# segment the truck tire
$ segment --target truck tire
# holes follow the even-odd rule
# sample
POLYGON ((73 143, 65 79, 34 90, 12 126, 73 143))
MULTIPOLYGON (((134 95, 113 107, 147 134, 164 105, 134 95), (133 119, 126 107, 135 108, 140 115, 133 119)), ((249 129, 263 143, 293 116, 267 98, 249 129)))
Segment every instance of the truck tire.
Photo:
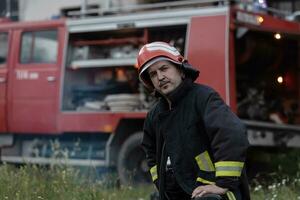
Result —
POLYGON ((133 185, 149 183, 151 182, 151 178, 149 173, 149 169, 147 165, 146 158, 145 154, 141 146, 142 136, 142 132, 138 132, 134 134, 127 138, 121 147, 120 152, 118 157, 117 168, 121 184, 126 185, 133 185))

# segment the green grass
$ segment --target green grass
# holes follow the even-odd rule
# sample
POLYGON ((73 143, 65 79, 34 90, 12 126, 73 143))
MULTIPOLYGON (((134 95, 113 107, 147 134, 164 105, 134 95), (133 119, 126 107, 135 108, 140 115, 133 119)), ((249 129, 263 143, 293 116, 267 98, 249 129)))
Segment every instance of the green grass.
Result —
MULTIPOLYGON (((150 194, 154 191, 154 187, 151 185, 143 185, 134 187, 126 186, 119 186, 115 175, 109 175, 100 181, 94 181, 92 175, 90 176, 80 174, 79 171, 72 168, 59 166, 51 167, 46 169, 41 167, 26 165, 18 168, 13 166, 4 164, 0 166, 0 200, 148 200, 150 194)), ((278 178, 270 183, 260 183, 254 181, 251 192, 253 200, 300 200, 300 176, 280 179, 278 178)))
POLYGON ((256 174, 255 179, 251 182, 252 188, 252 199, 257 200, 296 200, 300 200, 300 153, 299 149, 279 148, 253 148, 250 152, 250 158, 252 158, 252 163, 256 163, 251 167, 259 167, 259 174, 256 174))
POLYGON ((253 200, 300 200, 300 176, 295 176, 297 177, 289 178, 283 178, 278 180, 274 180, 273 183, 265 184, 267 183, 257 183, 259 182, 254 183, 252 187, 251 194, 253 200))
POLYGON ((115 186, 107 185, 108 180, 114 177, 107 177, 106 180, 100 182, 90 181, 85 177, 81 176, 75 169, 64 167, 54 167, 47 169, 40 168, 36 166, 30 166, 28 165, 17 168, 9 165, 2 165, 0 168, 0 200, 76 200, 127 200, 138 199, 136 200, 148 199, 149 193, 153 192, 153 186, 141 186, 135 187, 115 186))

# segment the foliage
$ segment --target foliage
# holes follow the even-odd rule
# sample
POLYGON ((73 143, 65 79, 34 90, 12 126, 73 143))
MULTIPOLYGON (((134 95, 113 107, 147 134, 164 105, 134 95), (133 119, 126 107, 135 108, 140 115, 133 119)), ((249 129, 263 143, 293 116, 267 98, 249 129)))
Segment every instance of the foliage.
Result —
POLYGON ((285 200, 289 199, 294 200, 299 200, 300 198, 300 177, 298 174, 296 177, 290 178, 287 177, 280 180, 277 180, 272 183, 268 185, 259 183, 254 181, 254 185, 252 191, 252 199, 255 200, 285 200))
POLYGON ((139 199, 137 200, 148 199, 149 194, 153 191, 153 186, 139 186, 134 188, 129 186, 119 186, 116 184, 113 187, 108 185, 107 182, 112 180, 115 176, 108 176, 100 181, 95 181, 86 177, 79 173, 79 170, 70 167, 54 166, 46 169, 41 167, 27 165, 17 168, 13 166, 4 164, 0 168, 0 199, 3 200, 95 200, 115 200, 119 199, 126 200, 139 199))
POLYGON ((285 148, 264 148, 260 149, 258 148, 252 149, 251 153, 252 163, 252 168, 256 168, 258 173, 256 173, 255 177, 252 177, 251 186, 252 189, 251 194, 253 200, 262 200, 260 199, 269 200, 284 200, 288 199, 295 200, 300 200, 300 155, 299 149, 285 148))
MULTIPOLYGON (((146 200, 150 199, 150 194, 156 189, 151 185, 142 185, 134 187, 130 186, 121 186, 116 175, 117 174, 110 174, 98 181, 94 179, 94 175, 91 173, 87 173, 83 174, 77 169, 65 166, 51 166, 47 168, 34 165, 26 165, 18 167, 5 164, 0 166, 0 199, 3 200, 121 200, 146 200)), ((251 186, 251 194, 253 200, 284 200, 288 199, 295 200, 300 200, 300 173, 293 177, 278 178, 274 173, 273 176, 273 182, 269 181, 265 182, 254 180, 251 186)))

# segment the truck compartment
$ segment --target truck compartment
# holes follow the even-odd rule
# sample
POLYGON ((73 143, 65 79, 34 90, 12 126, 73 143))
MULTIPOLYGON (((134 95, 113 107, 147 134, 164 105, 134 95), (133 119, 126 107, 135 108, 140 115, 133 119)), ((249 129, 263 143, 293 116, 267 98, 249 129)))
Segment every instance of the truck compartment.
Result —
POLYGON ((249 120, 269 122, 279 124, 300 125, 300 112, 299 108, 300 96, 300 78, 299 47, 300 36, 282 33, 264 32, 242 28, 238 28, 236 32, 235 45, 235 51, 237 102, 237 113, 240 118, 249 120))
POLYGON ((154 41, 163 41, 168 42, 174 45, 184 54, 186 30, 186 26, 170 26, 134 29, 132 28, 124 28, 114 31, 110 31, 75 33, 69 35, 67 58, 64 74, 63 87, 62 109, 69 111, 139 111, 148 109, 153 99, 149 96, 149 92, 142 86, 138 79, 138 74, 136 66, 136 57, 140 48, 146 43, 154 41))

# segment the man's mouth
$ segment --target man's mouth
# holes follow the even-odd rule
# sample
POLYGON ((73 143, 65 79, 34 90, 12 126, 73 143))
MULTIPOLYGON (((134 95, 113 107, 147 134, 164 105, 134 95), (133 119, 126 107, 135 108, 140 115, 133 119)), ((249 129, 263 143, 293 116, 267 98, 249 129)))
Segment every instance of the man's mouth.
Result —
POLYGON ((162 88, 166 86, 169 82, 168 81, 166 82, 161 82, 159 85, 160 88, 162 88))

